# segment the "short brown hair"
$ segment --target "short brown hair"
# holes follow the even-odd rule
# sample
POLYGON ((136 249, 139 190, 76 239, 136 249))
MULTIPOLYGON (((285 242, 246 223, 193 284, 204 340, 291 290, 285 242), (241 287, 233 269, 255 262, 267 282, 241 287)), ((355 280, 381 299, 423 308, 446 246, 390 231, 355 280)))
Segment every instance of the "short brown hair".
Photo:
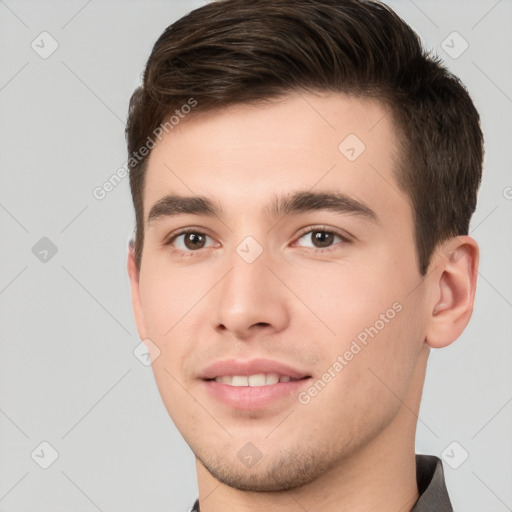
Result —
MULTIPOLYGON (((414 217, 416 247, 420 272, 425 275, 434 249, 441 242, 453 236, 468 234, 470 219, 476 207, 476 197, 481 178, 483 154, 483 140, 478 113, 464 85, 444 67, 439 58, 424 50, 416 33, 386 5, 372 0, 217 0, 193 11, 167 28, 156 42, 146 65, 142 84, 131 96, 126 134, 129 156, 143 147, 167 117, 193 98, 196 103, 191 115, 236 104, 261 103, 298 91, 341 92, 380 100, 390 111, 400 135, 401 157, 396 173, 398 183, 410 199, 414 217)), ((135 248, 136 262, 140 268, 144 238, 143 197, 147 156, 130 162, 130 183, 136 218, 135 248)))

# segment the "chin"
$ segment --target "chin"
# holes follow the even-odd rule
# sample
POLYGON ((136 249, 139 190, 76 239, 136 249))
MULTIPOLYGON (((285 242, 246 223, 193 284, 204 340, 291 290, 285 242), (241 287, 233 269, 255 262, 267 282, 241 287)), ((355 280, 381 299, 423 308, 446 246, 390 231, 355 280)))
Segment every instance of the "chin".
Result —
POLYGON ((220 459, 212 459, 206 460, 196 454, 197 459, 216 480, 228 486, 241 491, 252 492, 274 492, 291 490, 309 484, 318 479, 332 468, 336 464, 332 454, 326 453, 319 450, 311 450, 311 453, 295 453, 281 454, 276 457, 265 455, 253 467, 248 467, 235 456, 227 455, 220 459))

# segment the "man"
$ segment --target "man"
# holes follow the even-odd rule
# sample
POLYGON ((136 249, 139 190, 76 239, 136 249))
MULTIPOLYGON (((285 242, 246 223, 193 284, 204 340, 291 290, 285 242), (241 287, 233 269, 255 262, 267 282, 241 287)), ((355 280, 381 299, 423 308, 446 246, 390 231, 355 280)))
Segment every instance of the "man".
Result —
POLYGON ((367 0, 219 0, 194 11, 169 27, 156 42, 144 73, 143 84, 132 96, 127 130, 131 186, 136 216, 136 235, 127 258, 137 330, 152 354, 154 376, 169 414, 196 457, 199 498, 193 508, 202 512, 267 510, 452 511, 439 458, 414 454, 415 430, 429 350, 450 344, 464 331, 473 310, 479 249, 467 232, 481 177, 483 147, 478 114, 464 86, 435 59, 425 54, 415 33, 385 5, 367 0))

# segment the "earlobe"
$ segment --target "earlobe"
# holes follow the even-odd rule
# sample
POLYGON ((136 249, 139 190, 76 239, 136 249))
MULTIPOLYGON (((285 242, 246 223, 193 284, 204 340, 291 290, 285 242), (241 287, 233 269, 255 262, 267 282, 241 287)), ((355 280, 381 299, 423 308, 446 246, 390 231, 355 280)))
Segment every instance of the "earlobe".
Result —
POLYGON ((140 339, 147 339, 144 317, 141 298, 140 295, 139 282, 140 272, 136 264, 134 242, 130 240, 128 248, 127 265, 127 269, 130 281, 131 291, 131 297, 132 307, 137 328, 140 339))
POLYGON ((468 236, 459 236, 446 241, 437 255, 433 273, 433 280, 431 284, 434 288, 432 296, 433 302, 427 331, 426 342, 431 348, 439 348, 447 346, 453 342, 460 336, 467 325, 472 314, 476 289, 479 254, 478 246, 475 240, 468 236))

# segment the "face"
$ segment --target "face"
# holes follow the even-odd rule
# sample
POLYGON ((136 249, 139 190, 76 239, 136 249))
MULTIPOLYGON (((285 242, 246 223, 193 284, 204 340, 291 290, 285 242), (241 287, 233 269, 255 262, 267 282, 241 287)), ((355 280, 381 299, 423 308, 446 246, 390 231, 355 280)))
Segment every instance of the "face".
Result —
POLYGON ((132 295, 139 333, 158 355, 152 364, 157 385, 170 416, 203 467, 222 482, 239 489, 263 491, 292 488, 313 481, 376 441, 393 423, 399 409, 417 378, 419 357, 424 350, 426 301, 415 250, 411 208, 394 175, 398 159, 397 132, 381 104, 340 94, 288 96, 267 106, 240 106, 187 118, 157 145, 149 158, 144 195, 145 240, 139 276, 132 276, 132 295))

